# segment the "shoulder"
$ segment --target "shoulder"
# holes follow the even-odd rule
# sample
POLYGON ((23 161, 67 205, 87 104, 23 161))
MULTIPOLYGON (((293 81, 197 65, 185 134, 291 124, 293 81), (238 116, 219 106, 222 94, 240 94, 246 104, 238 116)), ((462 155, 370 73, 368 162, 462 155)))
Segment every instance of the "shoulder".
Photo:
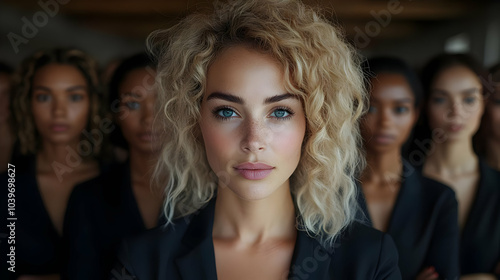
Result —
POLYGON ((189 225, 186 219, 178 219, 174 224, 159 226, 158 227, 144 232, 136 236, 124 239, 121 243, 117 256, 119 261, 127 271, 135 275, 140 275, 143 273, 148 273, 158 271, 160 263, 171 266, 174 260, 182 249, 183 238, 189 225))
POLYGON ((336 246, 329 248, 333 254, 332 270, 338 272, 334 275, 341 279, 352 278, 355 274, 360 279, 400 279, 400 272, 398 266, 398 252, 392 238, 387 234, 357 222, 353 222, 350 226, 343 231, 336 246))

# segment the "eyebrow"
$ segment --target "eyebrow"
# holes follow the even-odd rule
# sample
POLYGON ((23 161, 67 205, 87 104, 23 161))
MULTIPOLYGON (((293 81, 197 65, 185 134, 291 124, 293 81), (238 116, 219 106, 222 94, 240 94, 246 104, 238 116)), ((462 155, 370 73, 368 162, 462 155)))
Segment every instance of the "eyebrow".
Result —
POLYGON ((130 92, 126 92, 125 94, 124 92, 122 97, 130 97, 128 96, 135 98, 140 98, 141 96, 137 94, 130 92))
MULTIPOLYGON (((82 85, 78 85, 76 86, 72 86, 66 89, 66 91, 86 90, 87 90, 87 87, 82 85)), ((50 88, 45 86, 39 86, 41 85, 33 87, 33 90, 38 90, 49 91, 50 93, 51 89, 50 88)))
MULTIPOLYGON (((220 99, 231 102, 239 104, 243 104, 245 103, 243 99, 237 96, 230 94, 218 92, 213 92, 207 97, 207 101, 211 100, 212 99, 220 99)), ((285 94, 276 95, 271 97, 269 97, 264 100, 264 104, 266 104, 275 103, 286 99, 293 98, 298 98, 297 96, 289 93, 285 93, 285 94)))
MULTIPOLYGON (((474 94, 481 91, 480 90, 480 89, 476 87, 472 87, 474 88, 469 88, 462 91, 461 92, 462 95, 469 95, 474 94)), ((439 89, 432 89, 432 93, 436 94, 449 95, 448 91, 439 89)))

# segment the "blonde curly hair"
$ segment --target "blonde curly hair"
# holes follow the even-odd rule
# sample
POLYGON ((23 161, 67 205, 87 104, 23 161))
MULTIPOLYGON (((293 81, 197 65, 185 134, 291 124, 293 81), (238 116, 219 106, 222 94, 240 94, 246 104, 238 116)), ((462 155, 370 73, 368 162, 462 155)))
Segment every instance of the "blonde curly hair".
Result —
MULTIPOLYGON (((90 110, 86 128, 88 132, 97 129, 104 111, 100 101, 102 94, 98 76, 98 65, 96 61, 84 52, 77 49, 57 49, 52 49, 39 51, 24 60, 15 75, 15 91, 12 100, 12 104, 14 119, 20 144, 21 153, 26 154, 35 154, 40 148, 41 141, 40 136, 36 129, 33 114, 31 110, 32 83, 37 70, 48 64, 64 64, 73 66, 81 72, 88 84, 90 103, 90 110)), ((91 156, 97 156, 102 148, 98 146, 93 146, 91 156)))
POLYGON ((238 0, 215 4, 213 13, 190 15, 171 28, 153 32, 148 39, 148 49, 158 58, 157 86, 160 110, 156 119, 163 130, 165 142, 154 173, 155 183, 165 189, 164 213, 168 220, 167 225, 173 223, 174 218, 186 216, 197 211, 213 197, 217 188, 217 178, 210 168, 207 160, 199 125, 201 101, 206 88, 207 70, 218 54, 230 46, 245 44, 272 55, 284 68, 286 89, 291 93, 300 97, 306 116, 306 134, 298 167, 290 179, 290 186, 300 224, 299 228, 331 244, 339 232, 353 221, 357 208, 355 178, 364 166, 358 123, 366 105, 366 94, 356 51, 344 39, 341 31, 312 9, 295 0, 238 0))

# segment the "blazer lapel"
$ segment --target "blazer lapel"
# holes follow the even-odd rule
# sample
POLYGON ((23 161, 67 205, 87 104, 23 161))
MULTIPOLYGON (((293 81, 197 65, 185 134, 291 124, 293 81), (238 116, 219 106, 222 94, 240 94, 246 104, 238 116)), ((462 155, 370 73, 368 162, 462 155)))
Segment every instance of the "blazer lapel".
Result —
POLYGON ((328 250, 318 242, 315 238, 311 237, 304 231, 298 231, 291 264, 288 279, 324 279, 329 274, 328 270, 334 251, 339 245, 338 240, 335 242, 332 250, 328 250))
POLYGON ((215 259, 212 236, 213 219, 215 206, 215 198, 209 202, 205 208, 201 209, 199 213, 193 216, 182 242, 185 249, 185 254, 175 260, 178 269, 182 279, 190 280, 191 279, 199 279, 216 280, 217 276, 215 259))

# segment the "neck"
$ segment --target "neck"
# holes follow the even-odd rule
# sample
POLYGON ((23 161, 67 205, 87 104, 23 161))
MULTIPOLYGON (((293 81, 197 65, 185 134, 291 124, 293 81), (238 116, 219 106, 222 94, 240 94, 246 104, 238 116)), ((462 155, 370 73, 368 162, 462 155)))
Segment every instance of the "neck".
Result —
POLYGON ((487 150, 486 159, 487 163, 492 167, 498 170, 500 170, 500 141, 493 139, 489 138, 486 142, 486 152, 487 150))
POLYGON ((291 239, 296 237, 296 222, 295 209, 288 183, 286 186, 282 186, 278 189, 269 197, 255 201, 250 201, 241 199, 226 187, 219 187, 216 203, 213 233, 214 237, 231 239, 240 241, 246 244, 259 244, 271 239, 291 239))
POLYGON ((382 183, 390 182, 395 181, 399 181, 402 174, 402 168, 401 153, 399 148, 390 151, 384 152, 374 152, 368 151, 366 156, 367 160, 367 167, 363 173, 362 177, 362 181, 368 181, 382 183))
POLYGON ((149 188, 151 176, 156 162, 154 161, 158 158, 152 153, 147 153, 134 149, 130 149, 130 161, 131 179, 134 185, 149 188))
POLYGON ((477 157, 473 150, 471 139, 463 139, 465 140, 448 141, 441 143, 435 143, 431 152, 427 157, 425 165, 430 167, 440 173, 445 169, 454 174, 461 174, 465 171, 476 169, 478 162, 477 157))

